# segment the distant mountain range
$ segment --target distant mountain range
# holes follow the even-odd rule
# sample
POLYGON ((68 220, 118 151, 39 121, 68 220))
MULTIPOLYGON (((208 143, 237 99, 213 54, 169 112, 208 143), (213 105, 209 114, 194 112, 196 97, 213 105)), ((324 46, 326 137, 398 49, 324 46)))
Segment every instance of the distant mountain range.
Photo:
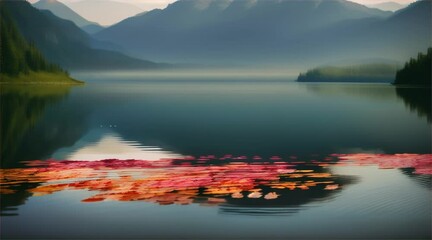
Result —
MULTIPOLYGON (((25 39, 35 44, 49 61, 69 69, 156 68, 165 66, 140 59, 152 59, 160 62, 246 66, 255 65, 279 67, 299 67, 305 69, 335 62, 354 61, 360 64, 371 63, 366 59, 382 59, 401 63, 432 45, 431 0, 421 0, 395 12, 379 10, 344 0, 178 0, 162 10, 158 9, 136 15, 91 35, 85 32, 98 31, 102 27, 75 13, 72 9, 56 0, 41 0, 33 6, 44 10, 38 10, 23 0, 1 0, 2 7, 7 8, 25 39)), ((114 10, 103 10, 102 6, 113 6, 110 1, 99 2, 86 0, 69 4, 86 4, 91 10, 101 6, 100 14, 116 14, 114 10)))
POLYGON ((113 51, 99 49, 95 49, 94 46, 97 42, 92 39, 89 35, 78 27, 71 21, 62 19, 56 16, 49 11, 37 9, 24 0, 1 0, 0 6, 5 9, 15 22, 19 30, 26 40, 35 44, 49 61, 57 64, 69 70, 74 69, 108 69, 157 68, 163 66, 152 62, 129 57, 121 53, 113 51))
POLYGON ((104 28, 95 22, 91 22, 81 16, 68 7, 62 3, 56 0, 41 0, 32 5, 38 9, 51 11, 55 15, 63 19, 69 20, 73 22, 85 31, 89 33, 96 33, 104 28))
POLYGON ((64 3, 74 11, 83 17, 92 21, 97 22, 105 26, 111 25, 127 18, 143 12, 144 10, 134 5, 123 2, 106 0, 80 0, 82 1, 66 2, 64 3))
POLYGON ((368 7, 380 9, 384 11, 390 11, 394 12, 401 9, 406 7, 407 5, 400 4, 396 2, 381 2, 383 3, 373 4, 369 4, 367 5, 368 7))
POLYGON ((359 4, 343 0, 312 0, 304 1, 296 0, 290 1, 270 0, 180 0, 161 10, 154 10, 142 15, 129 18, 94 35, 98 39, 111 41, 137 57, 147 57, 158 61, 199 63, 238 64, 256 64, 283 65, 292 64, 308 66, 351 58, 382 58, 402 61, 431 45, 431 1, 419 1, 395 13, 369 8, 359 4))

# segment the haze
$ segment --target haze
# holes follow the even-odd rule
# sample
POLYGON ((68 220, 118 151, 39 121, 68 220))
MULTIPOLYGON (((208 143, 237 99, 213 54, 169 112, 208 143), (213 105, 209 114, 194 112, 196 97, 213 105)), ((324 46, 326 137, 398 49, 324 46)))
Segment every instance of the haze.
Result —
MULTIPOLYGON (((149 11, 157 8, 161 9, 165 8, 169 4, 175 2, 175 0, 57 0, 64 3, 70 7, 79 14, 88 20, 93 21, 105 26, 114 24, 126 18, 133 16, 142 12, 149 11), (107 6, 102 11, 99 4, 93 4, 97 1, 102 2, 123 3, 123 6, 115 5, 111 8, 107 6)), ((373 0, 350 0, 354 2, 367 5, 388 2, 393 2, 403 4, 408 4, 413 2, 416 0, 379 0, 381 1, 373 0)), ((39 0, 28 0, 29 2, 34 3, 39 0)))

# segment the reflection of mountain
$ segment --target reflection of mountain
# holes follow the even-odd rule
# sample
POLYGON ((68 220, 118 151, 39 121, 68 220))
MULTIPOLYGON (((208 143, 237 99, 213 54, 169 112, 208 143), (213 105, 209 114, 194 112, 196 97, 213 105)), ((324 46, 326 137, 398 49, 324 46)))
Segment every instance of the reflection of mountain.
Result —
MULTIPOLYGON (((206 156, 156 160, 152 161, 137 159, 123 160, 111 159, 96 161, 29 161, 26 168, 2 169, 0 175, 2 183, 0 190, 2 195, 8 196, 5 201, 9 201, 3 208, 5 214, 11 214, 7 206, 15 206, 22 203, 20 196, 29 197, 24 192, 31 192, 35 196, 41 196, 63 191, 79 190, 88 191, 92 194, 81 202, 122 201, 143 201, 163 205, 177 204, 181 205, 198 204, 205 206, 219 206, 223 214, 274 215, 286 215, 311 207, 310 203, 334 200, 335 193, 358 181, 355 172, 351 172, 353 166, 377 166, 381 169, 399 169, 424 186, 430 181, 431 172, 431 154, 333 154, 329 156, 316 156, 310 162, 292 155, 288 161, 279 157, 251 159, 229 155, 219 157, 211 155, 206 156), (334 167, 348 168, 348 174, 334 173, 334 167)), ((380 181, 379 178, 371 181, 380 181)))
MULTIPOLYGON (((300 211, 307 208, 306 204, 323 201, 330 201, 336 196, 334 191, 327 190, 323 185, 317 188, 311 188, 307 190, 298 189, 294 190, 286 189, 280 189, 275 191, 279 196, 278 198, 271 201, 261 198, 257 199, 245 198, 235 199, 237 198, 227 198, 225 203, 221 204, 220 207, 221 213, 226 214, 236 214, 260 216, 275 215, 289 215, 300 211)), ((351 176, 333 176, 329 179, 325 179, 328 181, 332 181, 339 186, 345 187, 356 182, 356 178, 351 176)), ((267 187, 262 187, 264 192, 274 192, 274 189, 267 187)), ((295 179, 301 181, 307 181, 307 179, 295 179)))
POLYGON ((117 88, 108 87, 96 88, 79 98, 86 99, 85 104, 94 106, 96 124, 117 124, 115 131, 125 140, 138 142, 143 146, 154 146, 183 155, 192 155, 196 156, 208 154, 221 155, 230 154, 251 156, 253 154, 267 156, 292 154, 299 155, 314 153, 330 154, 341 149, 360 147, 367 149, 380 149, 384 152, 392 153, 405 152, 430 152, 430 137, 424 130, 415 129, 416 134, 409 134, 413 131, 405 127, 410 123, 399 121, 389 121, 389 111, 398 116, 410 116, 398 100, 392 85, 316 84, 300 84, 291 89, 284 84, 255 85, 206 83, 202 84, 159 84, 133 84, 117 88), (303 88, 309 86, 317 88, 318 94, 312 94, 303 88), (381 130, 383 135, 377 133, 377 129, 381 130), (386 112, 381 111, 388 108, 386 112))
POLYGON ((48 86, 2 86, 1 95, 1 141, 2 145, 1 152, 1 168, 19 165, 19 161, 28 160, 40 159, 47 156, 58 148, 72 144, 81 136, 84 130, 83 119, 83 109, 74 108, 73 110, 62 108, 56 108, 56 113, 49 111, 64 99, 68 94, 71 87, 59 85, 52 85, 48 86))
MULTIPOLYGON (((275 214, 274 209, 294 211, 306 203, 331 199, 332 195, 355 181, 353 177, 346 177, 333 174, 316 163, 297 164, 283 161, 269 160, 263 160, 251 162, 232 158, 223 160, 210 156, 192 160, 188 158, 180 159, 164 159, 156 161, 134 160, 72 161, 30 161, 27 168, 9 169, 2 169, 2 195, 23 195, 21 187, 31 183, 41 183, 36 186, 31 186, 26 190, 37 196, 72 190, 86 190, 92 192, 92 196, 81 200, 84 202, 98 202, 107 200, 116 201, 142 201, 151 202, 161 205, 179 204, 183 205, 194 204, 221 206, 223 211, 251 214, 252 209, 269 209, 260 214, 275 214), (213 163, 225 160, 229 162, 219 164, 213 163)), ((9 200, 17 199, 9 196, 9 200)), ((12 201, 9 205, 15 205, 12 201)))
POLYGON ((113 131, 112 130, 116 127, 108 128, 111 130, 107 130, 108 126, 104 126, 106 127, 90 131, 79 139, 73 146, 59 150, 52 157, 55 159, 80 160, 94 161, 104 159, 118 159, 122 160, 133 159, 157 160, 167 158, 178 158, 182 157, 181 155, 167 151, 156 146, 142 146, 139 142, 133 141, 127 141, 113 131))
POLYGON ((426 118, 428 122, 432 122, 432 117, 431 110, 432 106, 431 101, 432 101, 431 94, 431 88, 411 88, 397 87, 396 90, 397 96, 402 99, 407 107, 412 111, 416 111, 419 116, 426 118))

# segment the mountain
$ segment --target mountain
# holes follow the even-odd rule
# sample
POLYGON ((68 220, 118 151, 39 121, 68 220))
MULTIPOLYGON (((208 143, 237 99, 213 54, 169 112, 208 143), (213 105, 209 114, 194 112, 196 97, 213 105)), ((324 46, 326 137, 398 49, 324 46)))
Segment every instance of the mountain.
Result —
MULTIPOLYGON (((290 47, 296 45, 301 37, 305 34, 322 29, 343 21, 374 18, 381 19, 388 17, 391 13, 375 9, 371 9, 359 4, 341 0, 313 0, 305 1, 295 0, 291 1, 287 0, 181 0, 171 4, 163 10, 154 10, 142 15, 129 18, 96 34, 96 38, 112 41, 137 56, 147 56, 153 59, 168 61, 176 61, 199 62, 203 61, 221 62, 234 61, 239 62, 263 59, 263 62, 278 61, 292 55, 290 47)), ((303 46, 306 52, 308 46, 303 46)))
MULTIPOLYGON (((310 52, 319 52, 320 55, 326 56, 326 60, 335 60, 342 57, 356 57, 360 59, 369 58, 380 58, 398 61, 399 63, 403 63, 407 59, 432 45, 432 31, 431 12, 432 2, 429 0, 422 0, 411 4, 409 6, 394 13, 388 17, 380 19, 361 19, 350 21, 341 22, 332 26, 311 33, 301 37, 301 44, 297 45, 298 48, 308 44, 310 52)), ((320 64, 326 63, 322 61, 320 64)))
POLYGON ((81 29, 90 34, 94 34, 104 29, 104 27, 98 24, 89 24, 91 25, 82 26, 81 29))
POLYGON ((92 48, 94 42, 90 36, 70 21, 59 18, 49 11, 36 9, 27 2, 23 0, 14 0, 6 1, 0 1, 0 7, 6 9, 9 13, 20 31, 26 40, 36 45, 49 61, 57 64, 69 70, 82 69, 108 69, 139 68, 151 68, 160 66, 158 64, 129 57, 121 53, 117 52, 92 48))
POLYGON ((60 83, 58 82, 76 84, 80 82, 70 78, 66 72, 58 66, 48 62, 34 44, 28 43, 20 33, 7 10, 2 7, 0 9, 0 40, 1 44, 0 53, 0 82, 7 83, 22 83, 31 81, 31 83, 39 82, 40 83, 53 82, 60 83))
POLYGON ((154 10, 142 15, 129 18, 94 35, 97 39, 110 40, 135 56, 145 56, 158 61, 199 63, 279 65, 296 65, 302 68, 308 68, 314 65, 321 65, 327 62, 340 61, 347 59, 381 58, 402 61, 430 45, 430 30, 431 26, 430 1, 419 1, 402 10, 395 13, 373 9, 349 1, 339 0, 310 0, 306 1, 292 0, 180 0, 161 10, 154 10))
POLYGON ((51 11, 53 14, 60 18, 72 21, 78 26, 88 33, 96 33, 104 28, 98 24, 94 22, 89 21, 79 15, 71 9, 62 3, 56 0, 41 0, 32 5, 38 9, 51 11))
POLYGON ((82 1, 68 2, 66 3, 69 7, 79 14, 85 18, 98 23, 105 26, 114 24, 124 19, 135 15, 140 13, 144 11, 144 10, 134 5, 122 2, 113 1, 107 0, 80 0, 82 1))
POLYGON ((394 12, 401 9, 406 7, 406 5, 400 4, 396 2, 382 2, 384 3, 372 4, 368 4, 367 6, 371 8, 376 8, 385 11, 390 11, 394 12))

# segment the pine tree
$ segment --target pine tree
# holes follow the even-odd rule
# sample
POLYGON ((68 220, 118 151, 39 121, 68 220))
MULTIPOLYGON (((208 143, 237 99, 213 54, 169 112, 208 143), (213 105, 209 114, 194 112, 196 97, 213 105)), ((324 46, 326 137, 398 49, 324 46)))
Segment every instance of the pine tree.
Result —
POLYGON ((416 85, 431 86, 432 80, 431 73, 432 75, 432 48, 428 48, 427 54, 419 53, 416 59, 411 58, 405 65, 403 69, 399 70, 396 75, 395 84, 408 85, 416 85))
POLYGON ((0 1, 0 55, 0 73, 12 76, 16 76, 20 74, 27 74, 31 71, 38 72, 36 71, 59 72, 67 73, 56 65, 48 63, 45 59, 42 54, 33 43, 28 43, 20 33, 13 20, 0 1))

